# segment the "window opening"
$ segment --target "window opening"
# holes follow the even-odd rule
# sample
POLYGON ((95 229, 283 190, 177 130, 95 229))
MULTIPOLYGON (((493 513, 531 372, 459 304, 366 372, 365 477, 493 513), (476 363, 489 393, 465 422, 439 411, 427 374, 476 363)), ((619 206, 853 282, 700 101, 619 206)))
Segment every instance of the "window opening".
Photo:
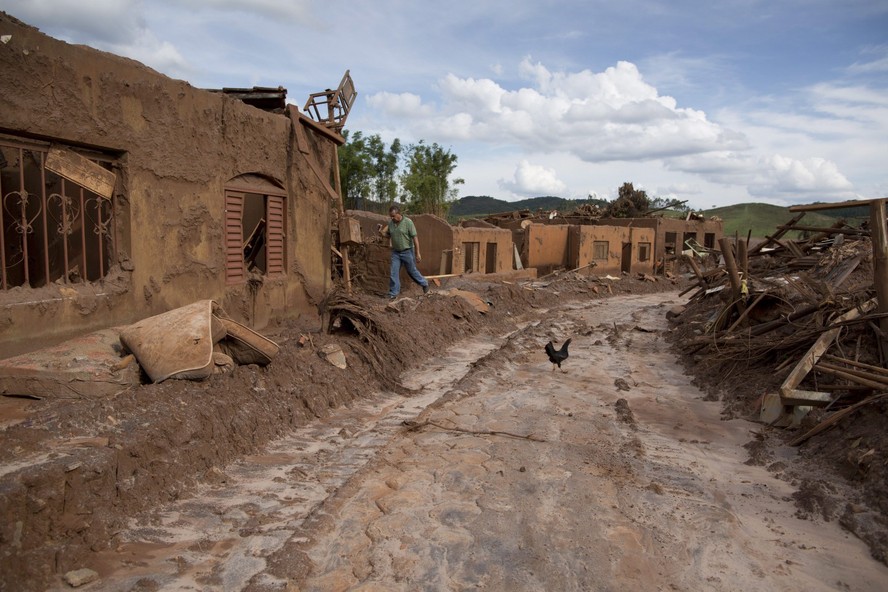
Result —
POLYGON ((593 241, 593 260, 608 260, 609 245, 609 241, 593 241))
MULTIPOLYGON (((103 197, 47 168, 48 146, 41 146, 0 138, 0 287, 4 290, 16 287, 42 287, 55 282, 67 284, 97 281, 105 276, 115 258, 114 197, 103 197)), ((110 172, 114 160, 94 155, 86 159, 110 172)))
POLYGON ((704 245, 706 248, 713 249, 715 246, 715 233, 704 233, 704 245))
POLYGON ((464 273, 470 273, 480 271, 480 242, 463 242, 463 250, 465 258, 464 265, 464 273))
POLYGON ((645 262, 650 260, 651 244, 650 242, 640 242, 638 245, 638 258, 639 262, 645 262))
POLYGON ((284 275, 285 269, 285 202, 283 194, 262 193, 228 189, 225 194, 225 239, 226 261, 226 282, 230 284, 246 282, 248 273, 256 273, 268 276, 284 275))
POLYGON ((667 254, 675 254, 675 245, 677 238, 677 233, 673 232, 666 232, 664 238, 664 252, 667 254))

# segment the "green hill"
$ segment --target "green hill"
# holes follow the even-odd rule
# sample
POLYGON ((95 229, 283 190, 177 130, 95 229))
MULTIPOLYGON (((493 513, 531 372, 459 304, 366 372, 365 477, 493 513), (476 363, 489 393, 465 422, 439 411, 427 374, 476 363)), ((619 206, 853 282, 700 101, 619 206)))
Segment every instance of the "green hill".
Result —
POLYGON ((479 217, 493 214, 527 209, 533 211, 541 209, 548 211, 554 210, 565 211, 572 211, 578 205, 590 201, 583 199, 567 199, 551 196, 537 197, 511 202, 487 196, 466 196, 454 202, 449 211, 450 219, 479 217))
MULTIPOLYGON (((751 231, 752 237, 761 238, 776 232, 778 226, 783 225, 797 215, 784 207, 761 203, 744 203, 702 211, 705 217, 717 216, 724 221, 724 231, 727 237, 736 233, 744 237, 751 231)), ((448 215, 452 222, 460 218, 481 217, 492 214, 522 210, 536 210, 569 212, 588 200, 574 200, 549 196, 532 198, 511 202, 487 196, 466 196, 454 202, 448 215)), ((866 207, 806 213, 799 224, 804 226, 829 227, 842 217, 850 224, 855 226, 868 217, 868 211, 866 207)), ((800 233, 791 231, 787 236, 798 239, 800 233)), ((662 215, 670 215, 667 211, 662 215)), ((684 216, 680 213, 675 216, 684 216)))
MULTIPOLYGON (((762 238, 766 235, 772 235, 777 231, 777 227, 786 223, 797 215, 784 207, 761 203, 745 203, 706 210, 702 212, 706 217, 717 216, 724 221, 724 232, 726 236, 737 233, 741 236, 745 236, 751 231, 752 237, 762 238)), ((830 216, 820 212, 807 212, 798 224, 803 226, 828 227, 837 222, 837 217, 830 216)), ((799 232, 791 232, 786 235, 792 238, 798 238, 799 232)), ((848 222, 853 224, 858 222, 849 218, 848 222)))

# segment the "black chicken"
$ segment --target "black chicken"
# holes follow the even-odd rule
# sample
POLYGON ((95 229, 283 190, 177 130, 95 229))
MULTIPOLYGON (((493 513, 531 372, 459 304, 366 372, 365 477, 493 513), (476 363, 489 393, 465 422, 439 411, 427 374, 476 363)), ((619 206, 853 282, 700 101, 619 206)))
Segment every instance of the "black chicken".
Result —
POLYGON ((568 357, 568 347, 571 342, 571 338, 568 338, 559 350, 556 350, 552 341, 548 342, 545 348, 546 353, 550 361, 553 365, 552 369, 553 373, 556 366, 561 370, 561 365, 568 357))

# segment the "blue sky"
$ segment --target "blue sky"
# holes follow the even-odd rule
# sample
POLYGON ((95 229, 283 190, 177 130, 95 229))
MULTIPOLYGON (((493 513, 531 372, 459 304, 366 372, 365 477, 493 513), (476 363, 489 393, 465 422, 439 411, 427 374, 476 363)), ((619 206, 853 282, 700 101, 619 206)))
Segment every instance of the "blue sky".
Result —
POLYGON ((697 209, 753 201, 782 205, 888 196, 888 1, 746 0, 653 2, 645 0, 513 1, 286 0, 0 0, 1 9, 55 37, 131 57, 165 74, 204 88, 284 85, 290 101, 301 107, 309 94, 335 85, 349 68, 359 94, 346 128, 405 142, 437 142, 459 156, 460 195, 486 195, 511 200, 540 195, 613 198, 622 182, 630 181, 653 196, 679 198, 697 209))

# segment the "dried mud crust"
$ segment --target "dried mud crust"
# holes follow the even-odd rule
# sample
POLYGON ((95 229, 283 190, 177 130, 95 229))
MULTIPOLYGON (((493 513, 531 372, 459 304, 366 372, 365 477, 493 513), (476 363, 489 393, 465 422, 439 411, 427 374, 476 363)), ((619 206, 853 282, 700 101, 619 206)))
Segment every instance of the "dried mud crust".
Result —
POLYGON ((318 325, 284 324, 262 332, 281 345, 281 352, 268 367, 242 366, 200 382, 171 380, 157 385, 145 385, 104 400, 45 400, 29 403, 26 420, 0 431, 0 590, 42 590, 58 575, 83 566, 91 552, 114 547, 116 534, 129 518, 163 503, 189 496, 199 482, 210 480, 227 464, 258 449, 310 419, 326 416, 331 409, 374 394, 384 388, 398 390, 397 379, 401 372, 464 337, 482 331, 505 331, 517 317, 568 301, 674 289, 678 284, 667 279, 653 282, 626 277, 614 283, 567 273, 523 285, 518 282, 486 282, 460 277, 442 287, 473 290, 491 305, 483 315, 462 300, 434 293, 425 297, 416 296, 398 311, 387 309, 388 299, 357 294, 348 299, 357 307, 372 312, 375 334, 381 337, 374 347, 347 322, 328 322, 335 329, 330 333, 318 331, 318 325), (339 371, 317 353, 327 343, 339 343, 348 358, 348 369, 339 371), (311 336, 303 347, 298 344, 301 335, 311 336))
MULTIPOLYGON (((888 404, 883 400, 858 409, 831 428, 815 436, 796 448, 790 449, 791 461, 776 460, 775 451, 797 436, 812 428, 829 414, 815 408, 796 429, 762 426, 745 447, 749 454, 748 463, 763 466, 799 489, 793 498, 798 509, 797 517, 810 520, 836 521, 867 544, 874 558, 888 565, 888 429, 888 404)), ((747 359, 734 352, 720 356, 707 351, 704 355, 686 353, 681 345, 696 337, 710 312, 711 304, 701 303, 692 304, 674 322, 668 338, 692 382, 706 393, 710 400, 721 401, 725 419, 741 417, 758 422, 759 405, 764 394, 777 391, 795 363, 786 364, 778 371, 783 358, 747 359)))

